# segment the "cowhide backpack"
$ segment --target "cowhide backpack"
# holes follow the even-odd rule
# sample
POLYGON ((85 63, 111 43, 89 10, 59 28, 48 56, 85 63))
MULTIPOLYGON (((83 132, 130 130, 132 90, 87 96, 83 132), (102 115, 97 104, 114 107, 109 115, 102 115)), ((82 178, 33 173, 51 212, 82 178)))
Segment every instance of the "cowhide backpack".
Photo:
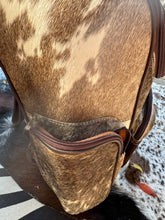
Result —
POLYGON ((104 200, 108 195, 120 168, 127 162, 138 145, 153 126, 155 114, 152 102, 152 96, 151 85, 154 77, 161 77, 165 72, 164 57, 165 59, 164 13, 159 1, 153 0, 139 0, 91 1, 87 0, 79 1, 60 0, 52 1, 18 1, 0 0, 0 55, 1 65, 15 96, 15 101, 13 117, 13 124, 18 125, 24 118, 27 124, 25 129, 30 136, 31 140, 30 151, 45 181, 58 197, 65 211, 71 214, 78 214, 96 206, 104 200))

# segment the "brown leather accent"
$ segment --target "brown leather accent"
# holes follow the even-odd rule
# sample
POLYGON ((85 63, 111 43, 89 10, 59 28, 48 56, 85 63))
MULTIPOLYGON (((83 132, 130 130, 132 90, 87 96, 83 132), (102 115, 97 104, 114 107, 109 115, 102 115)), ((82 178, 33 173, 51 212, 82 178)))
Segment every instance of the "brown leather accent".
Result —
POLYGON ((124 129, 120 129, 122 130, 119 130, 118 134, 122 137, 123 141, 125 141, 127 137, 127 131, 124 129))
MULTIPOLYGON (((146 130, 148 126, 151 119, 153 102, 152 99, 152 90, 150 90, 150 92, 146 100, 144 107, 144 116, 143 121, 137 130, 137 131, 134 136, 134 137, 132 136, 128 146, 126 150, 126 154, 125 159, 123 165, 125 165, 128 161, 139 144, 144 136, 146 130)), ((151 128, 153 126, 153 122, 152 124, 151 128)), ((151 129, 150 127, 149 131, 151 129)))
POLYGON ((144 87, 145 87, 146 80, 148 80, 147 74, 148 76, 148 70, 150 67, 152 61, 153 55, 154 53, 156 61, 155 64, 155 77, 160 77, 164 75, 163 70, 164 72, 165 66, 164 68, 165 63, 163 61, 165 54, 164 44, 165 40, 163 34, 164 36, 164 12, 161 10, 163 10, 159 1, 149 0, 148 1, 148 3, 150 8, 152 24, 152 36, 150 49, 146 66, 141 82, 137 96, 131 121, 129 129, 131 131, 133 124, 136 119, 137 115, 137 110, 139 103, 140 98, 141 100, 141 96, 144 96, 143 92, 142 92, 144 87))
POLYGON ((126 164, 132 155, 133 153, 136 149, 140 143, 140 142, 142 142, 137 140, 133 137, 132 136, 128 147, 126 152, 125 159, 124 158, 123 166, 126 164))
POLYGON ((125 127, 121 128, 114 131, 119 134, 121 137, 123 141, 123 152, 121 153, 124 153, 125 152, 127 148, 129 143, 130 143, 131 135, 130 131, 126 128, 125 127))
POLYGON ((57 150, 69 152, 75 152, 79 151, 88 150, 92 148, 96 147, 102 144, 106 143, 110 141, 118 142, 118 143, 121 147, 120 154, 123 150, 123 143, 122 139, 117 133, 113 132, 106 132, 90 138, 85 139, 85 140, 73 142, 67 142, 61 141, 57 139, 54 137, 44 129, 40 127, 30 128, 30 132, 37 137, 50 148, 52 149, 50 150, 57 150))
POLYGON ((150 90, 150 92, 145 103, 144 110, 144 118, 142 123, 138 129, 135 135, 134 136, 135 139, 137 140, 141 139, 141 138, 143 135, 146 129, 151 117, 152 109, 153 100, 152 97, 152 90, 150 90))
MULTIPOLYGON (((148 0, 149 5, 150 7, 152 23, 152 36, 151 49, 149 57, 149 61, 151 58, 152 53, 155 53, 156 60, 155 77, 158 78, 163 77, 165 74, 165 17, 164 10, 159 0, 155 1, 156 0, 148 0)), ((148 64, 147 67, 148 69, 148 64)))

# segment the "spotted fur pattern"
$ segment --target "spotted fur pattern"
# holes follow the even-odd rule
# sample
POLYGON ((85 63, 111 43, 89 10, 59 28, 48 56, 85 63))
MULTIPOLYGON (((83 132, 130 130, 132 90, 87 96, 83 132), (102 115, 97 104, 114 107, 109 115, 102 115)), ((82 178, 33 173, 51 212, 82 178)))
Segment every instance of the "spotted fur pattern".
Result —
POLYGON ((122 121, 129 121, 131 117, 135 100, 148 54, 151 37, 151 23, 149 13, 149 9, 145 1, 133 1, 129 0, 126 4, 121 1, 87 1, 89 0, 78 1, 73 4, 68 1, 55 0, 51 2, 42 0, 1 0, 0 5, 0 59, 10 76, 27 111, 31 113, 37 112, 48 117, 58 120, 70 122, 78 122, 104 116, 112 116, 122 121), (120 89, 123 82, 130 82, 126 85, 124 90, 120 89), (88 49, 91 44, 93 49, 88 49), (125 9, 130 8, 129 13, 125 9), (118 58, 114 59, 114 54, 118 58), (115 98, 120 96, 120 100, 115 98), (128 110, 123 112, 123 108, 128 110), (125 60, 128 61, 126 66, 125 60))
POLYGON ((80 1, 56 0, 51 1, 41 0, 1 0, 0 5, 0 59, 11 78, 22 101, 25 106, 26 111, 32 113, 36 112, 44 116, 61 121, 72 122, 86 121, 95 118, 106 116, 111 116, 122 121, 127 121, 127 127, 129 125, 140 82, 145 68, 151 41, 151 23, 149 7, 146 0, 140 0, 136 1, 130 0, 126 1, 84 0, 80 1))

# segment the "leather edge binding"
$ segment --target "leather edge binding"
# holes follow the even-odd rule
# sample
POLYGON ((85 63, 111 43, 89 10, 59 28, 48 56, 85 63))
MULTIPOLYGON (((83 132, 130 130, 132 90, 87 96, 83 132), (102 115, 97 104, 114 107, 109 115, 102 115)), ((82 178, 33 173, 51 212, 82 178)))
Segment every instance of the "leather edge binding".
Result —
POLYGON ((41 127, 30 128, 30 133, 32 133, 34 135, 49 148, 52 150, 62 151, 66 153, 71 152, 71 153, 76 152, 78 152, 88 150, 96 147, 102 144, 109 142, 109 141, 118 142, 118 143, 121 147, 120 151, 120 155, 123 151, 123 141, 121 136, 114 132, 106 132, 102 134, 85 139, 81 141, 73 142, 67 142, 61 141, 57 139, 51 135, 41 127))

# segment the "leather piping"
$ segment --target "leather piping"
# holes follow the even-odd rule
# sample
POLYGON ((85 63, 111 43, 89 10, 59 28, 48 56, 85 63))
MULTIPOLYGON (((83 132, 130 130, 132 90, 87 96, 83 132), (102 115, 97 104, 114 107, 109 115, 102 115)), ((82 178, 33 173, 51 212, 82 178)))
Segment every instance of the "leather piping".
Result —
POLYGON ((41 141, 45 144, 52 150, 57 150, 69 152, 77 152, 87 150, 89 150, 93 148, 108 142, 110 141, 113 142, 117 142, 120 147, 120 154, 123 150, 123 141, 121 137, 121 136, 114 132, 106 132, 102 134, 85 139, 86 140, 71 142, 67 142, 61 141, 52 136, 52 135, 42 128, 38 126, 39 127, 32 128, 31 127, 30 132, 34 135, 41 141))

